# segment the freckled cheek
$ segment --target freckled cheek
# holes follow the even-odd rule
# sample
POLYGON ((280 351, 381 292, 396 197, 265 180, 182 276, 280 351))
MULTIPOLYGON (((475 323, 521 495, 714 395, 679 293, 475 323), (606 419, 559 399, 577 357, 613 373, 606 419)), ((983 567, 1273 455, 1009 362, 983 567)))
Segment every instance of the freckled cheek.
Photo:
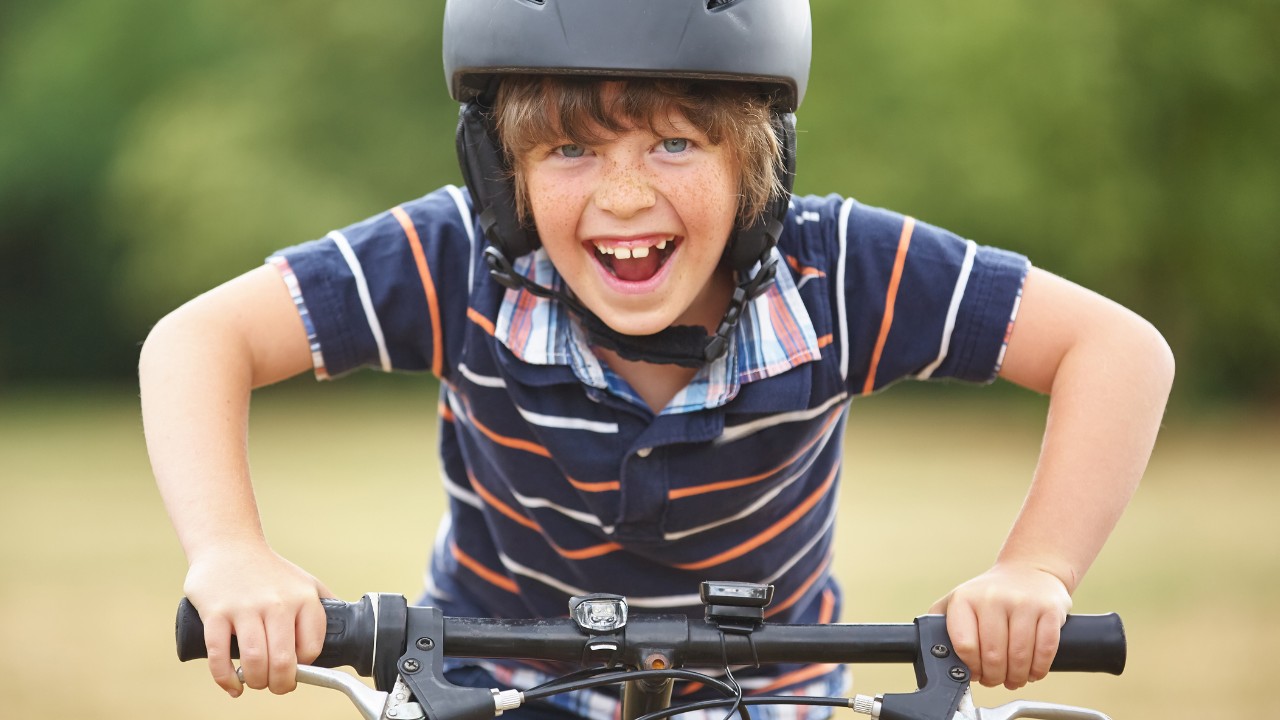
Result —
POLYGON ((694 230, 695 224, 700 232, 726 232, 731 228, 735 218, 738 202, 735 179, 727 173, 718 171, 679 184, 670 188, 670 197, 682 207, 692 212, 685 220, 691 225, 690 230, 694 230))
POLYGON ((576 212, 579 202, 575 195, 568 187, 552 182, 540 182, 532 180, 527 184, 531 211, 540 234, 574 234, 580 213, 576 212))

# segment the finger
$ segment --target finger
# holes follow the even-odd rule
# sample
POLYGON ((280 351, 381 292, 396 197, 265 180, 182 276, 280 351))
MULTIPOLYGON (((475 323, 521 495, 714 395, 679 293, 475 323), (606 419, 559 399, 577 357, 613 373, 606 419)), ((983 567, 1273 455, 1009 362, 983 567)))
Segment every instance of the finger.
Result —
POLYGON ((1007 671, 1007 663, 1009 624, 1009 617, 1000 607, 991 607, 989 603, 978 617, 978 641, 980 648, 979 656, 981 665, 980 678, 981 684, 988 687, 993 687, 1004 682, 1007 671))
POLYGON ((979 680, 981 676, 980 650, 977 621, 972 607, 964 601, 954 601, 948 604, 946 616, 948 634, 957 658, 969 668, 972 680, 979 680))
POLYGON ((243 686, 237 676, 230 655, 230 647, 232 627, 222 616, 212 615, 204 620, 204 636, 207 653, 209 671, 214 681, 232 697, 237 697, 243 693, 243 686))
POLYGON ((1029 673, 1029 680, 1036 681, 1044 678, 1049 672, 1059 647, 1061 627, 1065 620, 1064 616, 1054 615, 1040 616, 1037 624, 1035 649, 1029 673))
POLYGON ((274 694, 283 694, 293 691, 296 687, 297 656, 296 651, 296 630, 297 618, 296 611, 284 607, 270 611, 265 625, 267 650, 268 686, 274 694))
POLYGON ((244 684, 253 689, 262 689, 267 687, 269 682, 268 655, 265 632, 261 619, 256 615, 247 615, 235 620, 235 630, 239 647, 241 667, 244 684))
POLYGON ((1038 637, 1038 627, 1039 613, 1030 608, 1015 610, 1008 622, 1008 636, 1004 685, 1007 689, 1014 690, 1022 687, 1028 682, 1036 649, 1038 637))
POLYGON ((297 640, 296 644, 297 660, 302 663, 312 663, 322 650, 325 638, 327 621, 323 606, 318 600, 313 600, 303 606, 298 616, 295 631, 297 640))

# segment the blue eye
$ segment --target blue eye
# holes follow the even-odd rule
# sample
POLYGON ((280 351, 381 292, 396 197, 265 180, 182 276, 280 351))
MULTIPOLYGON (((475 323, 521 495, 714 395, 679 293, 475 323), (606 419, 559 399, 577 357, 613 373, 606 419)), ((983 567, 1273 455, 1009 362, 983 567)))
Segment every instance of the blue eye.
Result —
POLYGON ((585 148, 579 145, 573 144, 566 144, 556 149, 558 153, 567 158, 577 158, 582 157, 585 153, 585 148))
POLYGON ((688 149, 689 140, 682 138, 663 139, 662 145, 665 150, 670 153, 681 153, 688 149))

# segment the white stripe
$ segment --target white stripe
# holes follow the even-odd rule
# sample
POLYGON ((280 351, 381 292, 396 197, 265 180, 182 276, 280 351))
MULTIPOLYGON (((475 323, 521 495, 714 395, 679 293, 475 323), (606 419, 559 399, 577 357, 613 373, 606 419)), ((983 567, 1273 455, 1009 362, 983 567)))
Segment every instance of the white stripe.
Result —
POLYGON ((441 476, 446 493, 451 497, 478 510, 483 510, 483 504, 480 498, 474 491, 455 482, 445 473, 441 472, 441 476))
POLYGON ((618 434, 619 426, 615 423, 595 421, 578 418, 546 415, 533 412, 517 406, 517 410, 526 420, 532 424, 544 427, 562 429, 582 430, 604 434, 618 434))
POLYGON ((458 369, 463 376, 478 386, 494 388, 506 388, 505 381, 500 377, 481 375, 471 370, 464 364, 459 364, 458 369))
POLYGON ((935 361, 921 371, 916 377, 928 380, 947 357, 952 336, 960 305, 965 293, 969 279, 971 275, 978 245, 970 239, 966 245, 965 256, 956 283, 951 300, 943 331, 939 354, 935 361))
POLYGON ((674 541, 736 521, 752 514, 772 501, 784 490, 805 474, 810 468, 820 454, 820 450, 830 439, 837 424, 833 424, 825 430, 823 438, 804 464, 783 482, 759 498, 749 506, 735 514, 700 526, 677 532, 664 533, 664 540, 674 541))
POLYGON ((714 440, 713 445, 721 445, 733 442, 767 428, 790 422, 809 420, 823 413, 836 404, 845 400, 848 396, 847 392, 841 392, 817 407, 804 410, 781 413, 769 416, 750 422, 726 428, 719 437, 714 440))
POLYGON ((599 528, 606 534, 613 534, 615 527, 611 525, 604 525, 597 516, 590 513, 561 506, 545 498, 537 497, 529 497, 509 488, 513 496, 522 507, 528 509, 536 509, 540 508, 552 510, 579 522, 599 528))
POLYGON ((352 249, 346 237, 338 231, 332 231, 327 235, 336 245, 351 270, 366 319, 377 346, 382 371, 390 372, 392 368, 382 329, 372 302, 367 283, 360 263, 352 249))
POLYGON ((823 526, 808 542, 773 574, 761 581, 766 584, 773 583, 787 573, 801 558, 806 556, 812 549, 826 534, 830 527, 834 524, 838 503, 833 502, 828 517, 823 526))
MULTIPOLYGON (((586 595, 589 591, 571 585, 549 575, 520 564, 504 553, 500 553, 499 558, 504 567, 511 573, 532 579, 557 589, 568 595, 586 595)), ((629 606, 648 608, 663 608, 696 606, 702 604, 698 594, 682 595, 646 597, 627 596, 627 602, 629 606)))
POLYGON ((841 208, 838 223, 839 251, 836 275, 837 309, 838 322, 836 330, 840 338, 840 373, 843 380, 848 381, 848 372, 849 358, 847 314, 845 293, 846 281, 845 273, 848 235, 848 219, 852 209, 853 199, 846 199, 841 208))
POLYGON ((449 193, 456 205, 463 222, 471 248, 468 265, 468 291, 474 287, 474 260, 476 256, 475 248, 476 240, 474 232, 471 212, 460 189, 451 184, 445 186, 445 190, 449 193))
POLYGON ((515 561, 504 553, 499 553, 500 560, 504 567, 511 573, 532 579, 557 589, 568 595, 585 595, 589 592, 563 582, 547 574, 529 568, 515 561))

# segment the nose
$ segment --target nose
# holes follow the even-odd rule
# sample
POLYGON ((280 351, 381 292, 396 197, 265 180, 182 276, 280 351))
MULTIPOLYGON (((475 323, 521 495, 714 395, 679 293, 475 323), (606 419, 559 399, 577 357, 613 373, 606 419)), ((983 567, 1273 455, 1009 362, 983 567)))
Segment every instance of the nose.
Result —
POLYGON ((655 192, 644 169, 639 162, 629 159, 611 158, 604 169, 600 183, 595 194, 595 204, 601 209, 618 217, 630 217, 643 210, 653 206, 656 201, 655 192))

